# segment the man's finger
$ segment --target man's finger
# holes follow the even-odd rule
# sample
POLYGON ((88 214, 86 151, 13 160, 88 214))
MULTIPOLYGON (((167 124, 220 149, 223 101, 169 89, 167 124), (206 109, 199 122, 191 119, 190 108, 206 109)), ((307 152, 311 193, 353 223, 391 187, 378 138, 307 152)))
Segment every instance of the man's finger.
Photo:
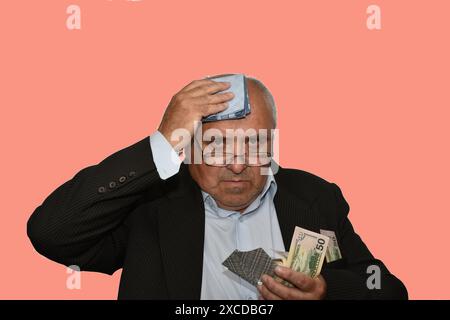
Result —
POLYGON ((195 97, 208 95, 212 95, 219 92, 227 89, 230 88, 231 84, 230 82, 220 82, 212 81, 211 79, 210 83, 206 83, 202 85, 195 87, 184 92, 188 93, 191 97, 195 97))
POLYGON ((314 279, 313 279, 305 274, 300 272, 293 271, 292 269, 280 266, 275 269, 275 273, 281 278, 288 281, 289 282, 299 289, 306 292, 310 291, 314 288, 315 284, 314 279))
POLYGON ((273 293, 263 284, 264 285, 259 285, 257 288, 261 295, 264 300, 282 300, 282 298, 273 293))
POLYGON ((272 278, 272 277, 265 275, 262 277, 262 281, 265 287, 268 289, 274 294, 280 297, 285 300, 300 300, 308 298, 305 294, 296 288, 290 288, 282 284, 272 278))
POLYGON ((208 79, 201 79, 199 80, 195 80, 191 82, 180 90, 181 91, 186 91, 193 90, 191 89, 207 84, 209 84, 215 81, 208 79))
POLYGON ((224 102, 225 103, 222 103, 210 105, 205 106, 202 110, 202 116, 205 117, 220 112, 224 110, 228 107, 228 103, 224 102))
POLYGON ((234 96, 235 95, 231 92, 226 92, 228 93, 221 93, 214 95, 206 95, 195 98, 192 100, 195 105, 208 105, 221 103, 232 100, 234 96))

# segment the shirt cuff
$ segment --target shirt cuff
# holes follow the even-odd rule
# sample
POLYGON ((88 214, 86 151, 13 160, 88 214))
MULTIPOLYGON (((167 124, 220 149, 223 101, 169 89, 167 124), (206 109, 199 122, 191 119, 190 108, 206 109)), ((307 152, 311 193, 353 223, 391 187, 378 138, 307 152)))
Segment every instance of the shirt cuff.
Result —
POLYGON ((149 139, 154 162, 159 175, 161 179, 165 180, 169 178, 179 172, 179 169, 182 162, 182 159, 173 148, 171 144, 167 140, 159 131, 157 131, 151 135, 150 135, 149 139))

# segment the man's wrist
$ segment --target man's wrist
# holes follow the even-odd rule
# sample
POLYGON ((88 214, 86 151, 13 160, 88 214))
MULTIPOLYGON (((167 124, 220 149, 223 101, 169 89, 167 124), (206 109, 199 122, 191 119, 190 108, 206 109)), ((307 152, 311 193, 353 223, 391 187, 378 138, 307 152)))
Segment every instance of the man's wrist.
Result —
POLYGON ((161 179, 165 180, 179 172, 179 168, 181 164, 182 160, 180 157, 180 152, 175 151, 175 150, 169 142, 161 132, 157 131, 150 136, 150 144, 154 162, 161 179))

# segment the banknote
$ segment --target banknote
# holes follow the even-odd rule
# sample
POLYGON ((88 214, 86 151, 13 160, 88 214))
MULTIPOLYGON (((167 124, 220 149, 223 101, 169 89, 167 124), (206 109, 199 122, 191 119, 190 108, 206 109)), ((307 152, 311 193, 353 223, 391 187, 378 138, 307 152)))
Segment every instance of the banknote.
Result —
POLYGON ((328 247, 326 254, 326 259, 328 263, 338 260, 342 258, 342 256, 337 240, 337 238, 334 231, 326 230, 321 229, 320 232, 321 234, 329 237, 330 239, 328 247))
POLYGON ((286 264, 289 252, 282 251, 276 250, 272 250, 275 258, 278 262, 279 260, 279 265, 286 266, 286 264))
POLYGON ((301 272, 308 275, 313 278, 319 275, 322 267, 323 261, 325 257, 329 241, 329 237, 296 226, 294 232, 290 247, 289 254, 286 262, 286 266, 297 272, 301 272))
POLYGON ((234 75, 228 75, 217 77, 208 78, 208 79, 219 82, 230 82, 231 86, 227 90, 221 91, 218 93, 233 92, 234 96, 232 100, 228 101, 228 105, 227 109, 215 114, 210 115, 202 119, 203 122, 209 122, 223 120, 236 119, 243 118, 250 113, 250 105, 248 95, 247 87, 245 79, 245 75, 241 74, 234 75))
POLYGON ((304 273, 313 278, 319 275, 322 267, 324 258, 326 254, 329 241, 329 236, 319 234, 296 226, 293 236, 289 252, 273 250, 272 258, 264 249, 260 248, 249 251, 243 251, 235 250, 221 263, 232 272, 255 286, 256 286, 262 275, 266 274, 287 286, 292 287, 292 284, 276 276, 274 270, 277 265, 288 267, 295 271, 304 273))

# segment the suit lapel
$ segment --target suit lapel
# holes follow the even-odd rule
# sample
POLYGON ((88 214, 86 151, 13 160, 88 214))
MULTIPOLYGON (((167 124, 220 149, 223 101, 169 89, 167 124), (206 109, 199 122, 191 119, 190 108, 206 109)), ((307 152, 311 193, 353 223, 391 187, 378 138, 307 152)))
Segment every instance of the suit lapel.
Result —
POLYGON ((300 186, 291 186, 284 168, 279 168, 279 172, 274 176, 277 183, 277 191, 274 198, 274 202, 285 248, 288 252, 290 247, 291 242, 295 227, 298 226, 312 231, 319 232, 320 221, 318 216, 313 213, 309 204, 304 201, 294 194, 291 190, 300 186))
POLYGON ((170 181, 178 185, 175 192, 168 194, 166 205, 161 207, 159 214, 159 235, 163 265, 170 299, 200 299, 203 267, 204 229, 204 207, 200 189, 192 179, 186 167, 183 164, 179 175, 177 175, 179 181, 170 181))

